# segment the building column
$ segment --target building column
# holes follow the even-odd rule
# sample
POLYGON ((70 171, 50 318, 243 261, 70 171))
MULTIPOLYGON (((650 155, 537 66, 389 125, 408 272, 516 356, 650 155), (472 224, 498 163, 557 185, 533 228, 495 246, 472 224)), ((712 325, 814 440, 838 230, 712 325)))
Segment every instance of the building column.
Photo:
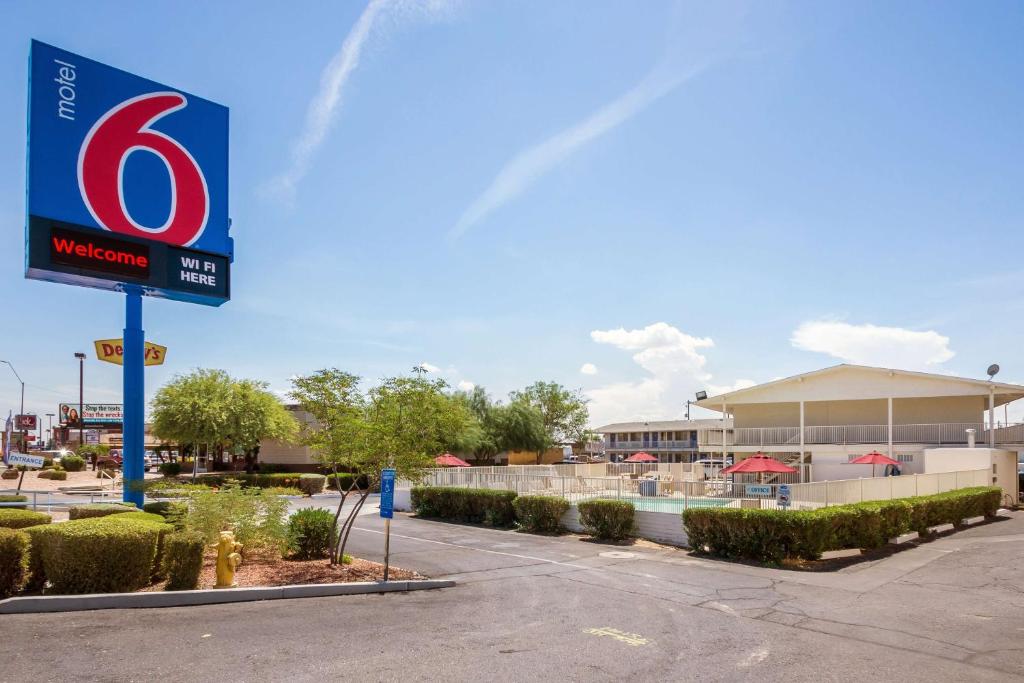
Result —
POLYGON ((800 480, 802 484, 805 480, 805 403, 802 399, 799 404, 799 421, 800 435, 799 439, 800 443, 800 480))
POLYGON ((888 452, 888 457, 893 459, 893 400, 890 396, 887 400, 888 418, 887 430, 888 452))
POLYGON ((994 417, 995 401, 994 386, 990 386, 989 405, 989 442, 990 448, 995 448, 995 422, 994 417))
POLYGON ((727 426, 726 422, 727 418, 727 408, 726 403, 723 402, 722 406, 723 422, 722 450, 723 470, 726 465, 727 437, 727 426))

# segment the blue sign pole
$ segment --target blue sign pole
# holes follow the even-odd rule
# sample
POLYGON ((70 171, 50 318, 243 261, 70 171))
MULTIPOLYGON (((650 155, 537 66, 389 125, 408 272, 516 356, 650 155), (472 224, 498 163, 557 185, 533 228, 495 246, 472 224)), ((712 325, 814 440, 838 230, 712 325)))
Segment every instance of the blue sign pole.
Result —
POLYGON ((381 480, 380 515, 385 521, 385 551, 383 581, 387 582, 389 578, 390 530, 390 524, 393 517, 394 506, 395 470, 391 468, 385 468, 381 474, 381 480))
POLYGON ((144 501, 143 481, 144 477, 144 332, 142 328, 142 292, 140 287, 127 285, 125 289, 126 295, 126 316, 123 334, 123 392, 124 396, 123 431, 123 501, 133 503, 141 509, 144 501))

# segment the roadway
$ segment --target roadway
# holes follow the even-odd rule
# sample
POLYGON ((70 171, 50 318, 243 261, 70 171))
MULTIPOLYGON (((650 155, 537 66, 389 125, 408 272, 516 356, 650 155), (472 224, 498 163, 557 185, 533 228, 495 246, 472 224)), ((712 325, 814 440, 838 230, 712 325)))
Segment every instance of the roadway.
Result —
MULTIPOLYGON (((1021 610, 1024 605, 1024 514, 1014 513, 1009 520, 983 525, 886 558, 828 573, 799 573, 694 558, 684 551, 647 544, 610 546, 585 541, 576 536, 548 537, 420 520, 399 513, 392 526, 392 563, 432 576, 456 578, 458 587, 436 591, 165 609, 6 616, 3 623, 5 660, 0 681, 51 680, 335 680, 342 677, 366 680, 672 679, 794 681, 897 680, 901 681, 996 680, 1024 677, 1021 610)), ((360 517, 350 542, 352 554, 381 560, 383 521, 370 513, 360 517)))

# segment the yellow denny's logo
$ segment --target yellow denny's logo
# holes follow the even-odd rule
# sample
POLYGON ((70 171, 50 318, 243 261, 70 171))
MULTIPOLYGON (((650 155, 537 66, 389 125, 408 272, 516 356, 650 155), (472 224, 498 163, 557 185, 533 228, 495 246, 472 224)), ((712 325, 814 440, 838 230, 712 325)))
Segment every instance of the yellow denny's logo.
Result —
MULTIPOLYGON (((97 358, 103 361, 123 365, 123 339, 109 339, 107 340, 98 340, 94 342, 97 358)), ((144 363, 147 366, 164 364, 167 348, 150 342, 145 342, 144 363)))

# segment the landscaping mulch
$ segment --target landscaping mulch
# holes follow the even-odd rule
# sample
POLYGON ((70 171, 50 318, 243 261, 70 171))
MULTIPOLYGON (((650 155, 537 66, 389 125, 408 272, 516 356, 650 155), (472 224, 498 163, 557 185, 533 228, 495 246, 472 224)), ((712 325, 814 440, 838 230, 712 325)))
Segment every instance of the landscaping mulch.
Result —
MULTIPOLYGON (((271 586, 383 580, 383 564, 353 557, 351 564, 331 566, 327 559, 299 561, 287 560, 270 556, 247 557, 236 570, 235 579, 239 586, 271 586)), ((199 588, 213 588, 216 583, 216 556, 211 554, 205 558, 199 588)), ((424 578, 415 572, 391 566, 388 580, 403 580, 424 578)))

